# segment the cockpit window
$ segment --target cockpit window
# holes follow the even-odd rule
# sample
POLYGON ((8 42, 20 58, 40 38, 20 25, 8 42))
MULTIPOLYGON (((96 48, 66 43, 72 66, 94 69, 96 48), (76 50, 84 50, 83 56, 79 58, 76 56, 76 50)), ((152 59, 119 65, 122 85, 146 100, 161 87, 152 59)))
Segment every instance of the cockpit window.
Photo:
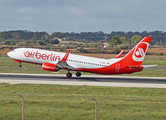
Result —
POLYGON ((17 49, 14 49, 13 52, 18 52, 19 51, 18 47, 17 49))

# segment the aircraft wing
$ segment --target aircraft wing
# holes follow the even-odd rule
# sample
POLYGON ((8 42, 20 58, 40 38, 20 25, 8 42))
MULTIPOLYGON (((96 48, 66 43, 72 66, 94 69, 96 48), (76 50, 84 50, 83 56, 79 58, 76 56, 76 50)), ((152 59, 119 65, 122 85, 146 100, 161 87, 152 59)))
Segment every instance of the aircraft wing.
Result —
POLYGON ((159 66, 157 65, 141 65, 145 68, 154 67, 155 66, 159 66))
POLYGON ((57 64, 58 67, 61 68, 65 68, 63 69, 67 68, 69 70, 76 70, 76 69, 69 65, 68 64, 67 62, 59 61, 57 64))
POLYGON ((116 59, 121 57, 124 51, 123 49, 116 57, 116 59))
POLYGON ((76 70, 76 69, 69 65, 68 65, 67 61, 66 63, 68 57, 70 53, 70 51, 68 51, 61 61, 58 62, 57 65, 59 68, 65 68, 63 69, 67 68, 69 70, 76 70))

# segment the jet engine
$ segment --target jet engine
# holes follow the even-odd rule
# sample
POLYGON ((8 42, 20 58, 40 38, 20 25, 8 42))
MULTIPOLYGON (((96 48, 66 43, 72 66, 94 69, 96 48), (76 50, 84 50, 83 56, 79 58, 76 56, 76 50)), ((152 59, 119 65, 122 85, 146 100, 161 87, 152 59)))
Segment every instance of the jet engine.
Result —
POLYGON ((42 66, 43 70, 52 71, 57 72, 60 68, 56 65, 58 64, 47 63, 43 63, 42 66))

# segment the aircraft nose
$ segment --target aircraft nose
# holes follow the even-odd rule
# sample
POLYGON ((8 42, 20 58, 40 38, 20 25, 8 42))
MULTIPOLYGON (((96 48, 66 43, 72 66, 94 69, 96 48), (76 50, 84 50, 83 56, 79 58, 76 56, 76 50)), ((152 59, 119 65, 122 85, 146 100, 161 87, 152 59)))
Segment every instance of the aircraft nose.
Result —
POLYGON ((10 52, 8 52, 7 54, 10 58, 12 55, 12 51, 10 52))

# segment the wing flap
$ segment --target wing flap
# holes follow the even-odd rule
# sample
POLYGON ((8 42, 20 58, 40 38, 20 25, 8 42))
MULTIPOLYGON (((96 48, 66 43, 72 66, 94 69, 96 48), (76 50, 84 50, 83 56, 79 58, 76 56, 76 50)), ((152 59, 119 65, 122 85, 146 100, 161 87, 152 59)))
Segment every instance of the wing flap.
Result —
POLYGON ((58 67, 61 68, 65 68, 63 69, 67 68, 69 70, 76 70, 76 69, 69 65, 68 64, 68 63, 63 61, 59 61, 57 64, 58 67))

